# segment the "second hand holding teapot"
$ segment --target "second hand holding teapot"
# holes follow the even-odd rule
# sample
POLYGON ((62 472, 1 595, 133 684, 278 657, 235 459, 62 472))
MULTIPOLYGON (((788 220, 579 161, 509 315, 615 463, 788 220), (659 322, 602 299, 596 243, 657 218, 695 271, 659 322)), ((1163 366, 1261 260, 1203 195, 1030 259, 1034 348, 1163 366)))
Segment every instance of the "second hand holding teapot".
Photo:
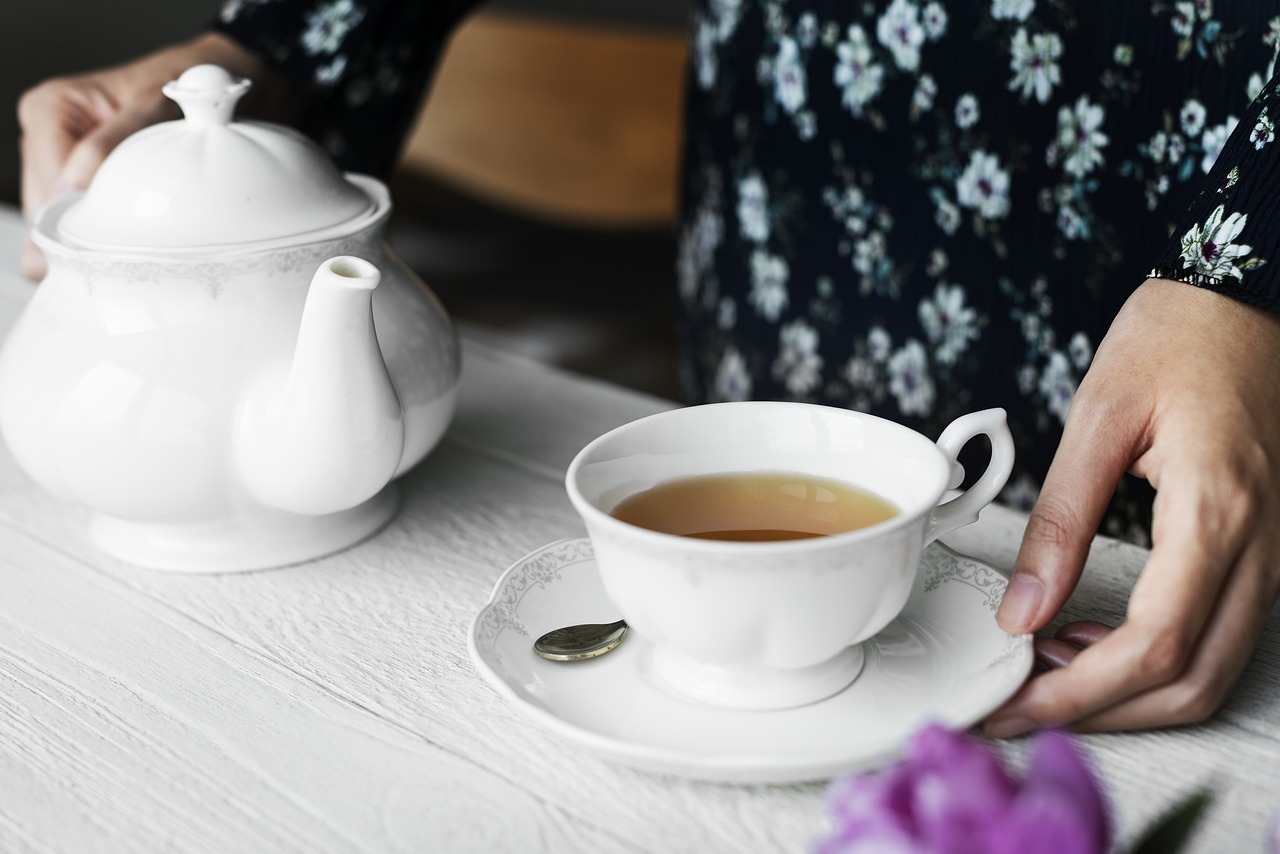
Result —
POLYGON ((37 215, 32 237, 48 258, 49 272, 0 351, 0 430, 22 468, 44 488, 92 509, 91 535, 102 549, 130 563, 177 571, 238 571, 297 563, 346 547, 378 531, 397 510, 393 479, 414 465, 438 442, 454 412, 460 367, 457 333, 436 298, 392 255, 381 236, 392 206, 385 186, 371 177, 340 173, 316 145, 290 129, 264 123, 231 121, 234 104, 249 86, 216 66, 196 66, 164 90, 182 105, 185 119, 153 126, 127 139, 107 158, 86 193, 56 199, 37 215))

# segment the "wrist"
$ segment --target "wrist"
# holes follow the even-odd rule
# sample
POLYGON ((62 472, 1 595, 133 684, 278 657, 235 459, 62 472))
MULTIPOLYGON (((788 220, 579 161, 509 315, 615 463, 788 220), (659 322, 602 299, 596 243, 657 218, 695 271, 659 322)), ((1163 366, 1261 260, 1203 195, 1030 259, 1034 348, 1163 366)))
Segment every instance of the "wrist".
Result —
POLYGON ((1202 337, 1207 340, 1219 340, 1224 334, 1246 348, 1262 346, 1274 347, 1274 342, 1280 341, 1280 317, 1272 312, 1223 292, 1171 279, 1148 278, 1134 293, 1126 304, 1127 309, 1132 302, 1134 311, 1153 323, 1158 319, 1171 324, 1185 337, 1202 337))
POLYGON ((246 48, 221 33, 213 32, 204 32, 187 42, 172 49, 180 61, 197 64, 206 63, 217 64, 240 76, 251 77, 263 68, 263 63, 246 48))

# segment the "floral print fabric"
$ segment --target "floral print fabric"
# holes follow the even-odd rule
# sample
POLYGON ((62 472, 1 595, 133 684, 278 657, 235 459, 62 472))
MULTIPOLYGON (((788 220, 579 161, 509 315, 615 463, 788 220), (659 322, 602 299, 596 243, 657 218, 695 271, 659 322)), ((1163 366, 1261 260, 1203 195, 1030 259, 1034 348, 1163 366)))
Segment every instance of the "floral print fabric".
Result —
MULTIPOLYGON (((1005 407, 1019 448, 1018 468, 1004 500, 1029 508, 1055 450, 1072 398, 1100 339, 1128 294, 1149 275, 1173 278, 1280 312, 1280 265, 1271 262, 1279 242, 1275 129, 1280 97, 1272 72, 1280 35, 1280 16, 1258 0, 1098 3, 1052 0, 693 0, 677 265, 682 342, 681 379, 688 402, 753 398, 806 400, 862 409, 907 423, 934 437, 955 416, 984 407, 1005 407)), ((309 93, 301 124, 348 169, 385 174, 392 166, 450 30, 473 3, 399 0, 228 0, 215 26, 271 62, 309 93)), ((1127 481, 1112 508, 1107 532, 1143 539, 1150 498, 1141 485, 1127 481)))
POLYGON ((433 2, 390 0, 225 0, 212 28, 239 42, 291 79, 304 96, 296 122, 304 132, 323 145, 344 169, 375 174, 390 172, 422 104, 431 74, 454 26, 476 5, 474 0, 440 0, 433 2))
MULTIPOLYGON (((854 407, 908 423, 934 437, 958 414, 993 406, 1006 408, 1019 449, 1018 467, 1004 500, 1030 508, 1059 440, 1072 397, 1101 337, 1128 295, 1150 274, 1176 279, 1280 311, 1280 283, 1271 260, 1280 242, 1273 118, 1280 104, 1272 74, 1280 25, 1259 3, 1174 2, 1091 4, 1043 0, 824 2, 703 0, 693 15, 678 273, 683 342, 682 380, 689 400, 794 399, 854 407)), ((1105 530, 1140 541, 1147 537, 1150 492, 1136 481, 1122 485, 1105 530)))

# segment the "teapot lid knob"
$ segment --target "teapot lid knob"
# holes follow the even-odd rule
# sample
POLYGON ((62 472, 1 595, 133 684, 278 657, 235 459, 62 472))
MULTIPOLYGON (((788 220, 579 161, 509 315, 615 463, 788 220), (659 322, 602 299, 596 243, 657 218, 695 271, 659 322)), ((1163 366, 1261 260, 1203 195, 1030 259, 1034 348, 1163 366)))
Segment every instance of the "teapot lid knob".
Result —
POLYGON ((190 68, 173 81, 164 86, 163 93, 178 103, 190 127, 195 128, 229 124, 237 102, 251 88, 251 80, 234 76, 220 66, 209 64, 202 64, 190 68))

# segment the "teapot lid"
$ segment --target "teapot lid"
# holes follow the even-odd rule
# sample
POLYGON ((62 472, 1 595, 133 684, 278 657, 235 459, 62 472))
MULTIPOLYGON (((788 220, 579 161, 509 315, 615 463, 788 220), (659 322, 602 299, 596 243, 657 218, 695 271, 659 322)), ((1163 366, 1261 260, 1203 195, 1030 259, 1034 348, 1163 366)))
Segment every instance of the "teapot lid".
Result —
POLYGON ((172 251, 187 249, 200 251, 292 239, 302 242, 324 236, 356 220, 363 220, 386 199, 368 190, 372 180, 348 180, 319 146, 295 130, 270 123, 231 120, 235 105, 252 84, 213 64, 192 67, 162 90, 181 107, 185 119, 157 124, 128 137, 105 159, 85 193, 68 206, 55 225, 59 238, 71 245, 89 249, 172 251))

